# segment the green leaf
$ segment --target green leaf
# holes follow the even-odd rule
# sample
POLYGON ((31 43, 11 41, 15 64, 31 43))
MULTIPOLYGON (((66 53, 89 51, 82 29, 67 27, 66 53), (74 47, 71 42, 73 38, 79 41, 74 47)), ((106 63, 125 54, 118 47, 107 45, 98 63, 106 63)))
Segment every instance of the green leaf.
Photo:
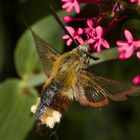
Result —
POLYGON ((26 81, 29 86, 33 87, 43 84, 47 79, 47 78, 44 73, 43 71, 42 73, 38 74, 32 78, 26 81))
POLYGON ((127 29, 131 31, 134 36, 135 39, 140 39, 140 20, 136 19, 132 19, 134 20, 127 20, 124 24, 122 28, 122 36, 124 36, 124 31, 123 33, 124 29, 127 29))
MULTIPOLYGON (((25 79, 29 79, 36 71, 40 71, 41 73, 42 69, 39 66, 40 61, 39 61, 37 53, 32 36, 30 32, 28 31, 26 31, 21 37, 18 42, 16 47, 15 56, 15 63, 17 71, 19 75, 20 76, 25 79)), ((50 44, 60 52, 62 52, 63 48, 62 34, 62 30, 58 24, 51 15, 44 18, 31 27, 33 30, 43 38, 50 44)), ((60 18, 63 14, 64 16, 64 12, 59 12, 59 13, 60 18)))
POLYGON ((29 87, 23 82, 19 80, 15 79, 11 79, 6 81, 5 82, 0 84, 0 100, 1 98, 0 105, 0 125, 1 123, 0 132, 0 138, 4 140, 23 140, 26 136, 30 130, 33 126, 34 122, 34 120, 30 112, 30 108, 36 101, 37 94, 36 90, 29 87))

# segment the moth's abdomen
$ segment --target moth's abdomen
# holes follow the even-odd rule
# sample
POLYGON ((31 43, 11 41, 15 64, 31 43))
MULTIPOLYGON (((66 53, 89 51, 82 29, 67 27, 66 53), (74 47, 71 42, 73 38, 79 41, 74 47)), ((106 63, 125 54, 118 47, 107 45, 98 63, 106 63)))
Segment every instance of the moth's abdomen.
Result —
POLYGON ((47 86, 49 87, 44 88, 43 91, 42 98, 41 96, 40 101, 38 101, 37 105, 32 106, 31 110, 38 121, 42 124, 46 124, 48 127, 53 128, 55 124, 60 122, 61 114, 69 105, 69 101, 70 102, 68 99, 64 99, 64 97, 61 97, 61 94, 62 84, 59 83, 55 81, 53 81, 47 86))

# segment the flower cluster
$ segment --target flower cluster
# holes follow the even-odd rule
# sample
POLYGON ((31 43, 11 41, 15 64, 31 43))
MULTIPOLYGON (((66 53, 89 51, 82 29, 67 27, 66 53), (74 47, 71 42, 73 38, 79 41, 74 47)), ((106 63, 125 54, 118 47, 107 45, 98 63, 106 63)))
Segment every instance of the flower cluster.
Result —
MULTIPOLYGON (((80 28, 77 30, 73 30, 75 29, 70 26, 66 26, 66 28, 73 38, 79 42, 80 44, 84 44, 84 39, 83 41, 82 37, 79 36, 83 34, 83 30, 80 28)), ((68 36, 67 34, 63 36, 63 39, 67 40, 67 45, 70 46, 73 41, 69 36, 69 34, 68 36)))
MULTIPOLYGON (((125 6, 122 1, 117 0, 113 0, 112 2, 112 6, 110 14, 106 13, 102 10, 102 6, 106 4, 106 1, 100 0, 61 0, 62 2, 62 9, 69 13, 74 10, 77 14, 80 13, 80 3, 93 4, 100 8, 98 16, 87 18, 74 18, 73 16, 69 15, 65 16, 63 20, 64 20, 65 23, 75 22, 80 21, 86 23, 84 27, 78 27, 78 29, 74 29, 76 28, 70 26, 66 26, 66 28, 70 34, 73 38, 75 40, 80 44, 87 44, 91 48, 91 52, 101 52, 103 48, 108 49, 110 48, 111 44, 105 39, 107 35, 118 23, 128 17, 127 16, 119 16, 121 12, 125 11, 125 6), (107 17, 111 18, 110 19, 109 23, 107 23, 108 27, 104 25, 104 19, 107 17)), ((124 60, 130 58, 135 53, 139 61, 140 59, 140 40, 135 40, 131 32, 127 29, 124 30, 124 36, 125 34, 126 41, 116 41, 116 45, 118 46, 118 51, 120 52, 119 59, 124 60)), ((71 45, 73 41, 67 34, 63 36, 63 39, 66 40, 67 47, 71 45)), ((133 79, 133 83, 136 85, 140 84, 140 74, 133 79)), ((140 0, 130 0, 130 3, 137 3, 140 7, 140 0)))
POLYGON ((118 49, 121 53, 119 56, 119 58, 123 60, 129 58, 134 54, 135 50, 138 52, 136 52, 136 54, 137 56, 140 61, 140 51, 138 51, 137 50, 139 47, 140 49, 140 40, 134 40, 134 39, 130 31, 128 30, 124 30, 124 34, 127 41, 117 41, 117 45, 119 46, 118 49))
POLYGON ((62 0, 63 3, 62 8, 66 10, 66 12, 70 12, 74 9, 76 12, 77 13, 81 12, 80 11, 80 7, 79 4, 77 0, 62 0))
POLYGON ((62 4, 63 2, 62 7, 63 9, 67 11, 65 12, 71 12, 73 10, 77 11, 75 12, 78 13, 80 12, 80 3, 87 3, 92 4, 96 4, 100 3, 100 0, 62 0, 62 4))
MULTIPOLYGON (((140 47, 140 40, 134 40, 134 39, 130 31, 128 30, 124 30, 124 34, 127 41, 117 41, 116 43, 119 47, 118 46, 118 51, 122 52, 121 53, 119 56, 120 59, 124 60, 130 58, 136 51, 136 55, 139 60, 140 60, 140 49, 139 51, 140 47)), ((133 84, 136 85, 140 85, 140 75, 136 76, 133 80, 133 84)))
MULTIPOLYGON (((97 52, 101 52, 102 46, 106 48, 110 48, 110 46, 108 42, 103 38, 103 28, 101 26, 93 27, 93 21, 90 19, 88 19, 87 22, 87 27, 85 28, 78 28, 78 30, 76 30, 70 26, 66 26, 66 28, 70 34, 71 34, 73 38, 79 42, 79 44, 83 44, 85 43, 90 45, 91 47, 91 49, 92 51, 97 50, 97 52), (86 37, 86 41, 84 41, 84 39, 82 37, 83 33, 86 37)), ((68 36, 70 35, 65 35, 64 34, 63 39, 67 40, 67 45, 70 46, 72 42, 72 39, 68 36)))
POLYGON ((101 52, 101 48, 102 46, 106 48, 110 48, 110 46, 108 42, 103 38, 103 28, 101 26, 97 26, 96 28, 93 27, 93 23, 91 19, 90 19, 86 21, 88 22, 87 23, 88 27, 84 29, 86 30, 85 31, 88 41, 87 39, 87 44, 92 45, 91 48, 92 46, 92 50, 97 50, 97 52, 101 52))

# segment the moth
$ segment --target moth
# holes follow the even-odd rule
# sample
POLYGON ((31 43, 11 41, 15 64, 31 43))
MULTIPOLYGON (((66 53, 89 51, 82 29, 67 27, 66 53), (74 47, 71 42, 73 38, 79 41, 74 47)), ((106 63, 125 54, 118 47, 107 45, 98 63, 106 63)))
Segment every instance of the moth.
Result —
POLYGON ((59 53, 45 41, 33 31, 31 30, 34 39, 38 54, 46 75, 48 78, 44 85, 41 93, 41 97, 38 100, 37 104, 31 107, 31 111, 34 115, 37 120, 41 125, 45 125, 50 128, 54 128, 55 125, 60 122, 60 120, 64 111, 67 110, 73 101, 73 100, 77 101, 81 104, 86 106, 97 107, 101 107, 109 104, 109 100, 118 101, 122 101, 127 99, 127 96, 136 96, 140 94, 140 87, 135 87, 130 84, 126 84, 115 81, 98 76, 93 74, 88 70, 89 64, 89 59, 91 59, 88 54, 89 50, 89 46, 85 44, 86 45, 80 45, 71 51, 61 54, 59 53))

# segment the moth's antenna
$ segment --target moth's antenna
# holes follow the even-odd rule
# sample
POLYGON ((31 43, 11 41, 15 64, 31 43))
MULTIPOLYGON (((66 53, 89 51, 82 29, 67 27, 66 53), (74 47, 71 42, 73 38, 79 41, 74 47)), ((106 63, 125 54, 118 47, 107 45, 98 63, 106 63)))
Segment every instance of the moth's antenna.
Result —
POLYGON ((80 45, 79 44, 71 35, 67 30, 64 25, 61 21, 59 17, 56 13, 52 5, 49 5, 49 7, 55 19, 61 27, 66 33, 67 34, 68 34, 71 39, 72 39, 76 46, 80 45))
POLYGON ((20 18, 24 25, 30 30, 31 30, 31 28, 29 24, 28 24, 23 16, 20 16, 20 18))

